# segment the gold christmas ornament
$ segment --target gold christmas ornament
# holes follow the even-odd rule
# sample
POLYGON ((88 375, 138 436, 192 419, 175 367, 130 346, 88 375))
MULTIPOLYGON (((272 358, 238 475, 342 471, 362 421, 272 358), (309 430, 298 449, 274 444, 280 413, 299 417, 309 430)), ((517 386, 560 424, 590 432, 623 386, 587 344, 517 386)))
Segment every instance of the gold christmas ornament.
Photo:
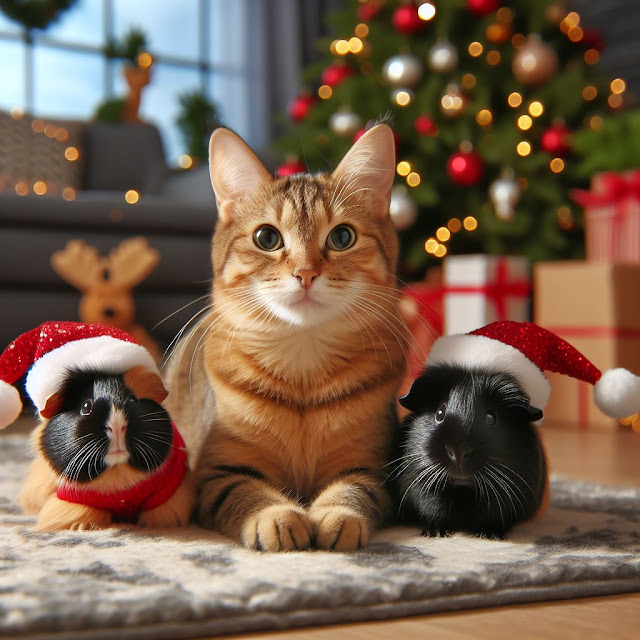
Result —
POLYGON ((360 116, 348 109, 343 109, 332 114, 329 119, 329 128, 337 137, 352 137, 362 126, 362 120, 360 116))
POLYGON ((460 116, 463 112, 466 104, 466 97, 462 91, 460 85, 453 83, 447 86, 446 93, 442 96, 440 104, 442 113, 447 116, 453 118, 460 116))
POLYGON ((521 188, 512 170, 507 170, 502 173, 501 177, 492 182, 489 188, 489 197, 493 205, 496 216, 501 220, 506 221, 512 221, 515 217, 515 208, 519 201, 521 196, 521 188))
POLYGON ((454 45, 446 39, 438 40, 429 51, 427 57, 428 66, 433 71, 441 73, 445 73, 455 70, 458 65, 458 52, 454 45))
POLYGON ((410 196, 406 187, 401 184, 392 188, 389 212, 393 223, 396 229, 401 231, 409 228, 415 223, 418 213, 418 208, 415 202, 410 196))
POLYGON ((513 60, 512 67, 513 72, 517 80, 523 84, 531 86, 535 86, 543 84, 552 78, 557 71, 558 67, 558 58, 556 52, 550 45, 546 43, 536 34, 532 34, 527 39, 526 43, 517 52, 513 60))
POLYGON ((411 88, 415 86, 420 82, 423 72, 423 66, 420 58, 412 54, 407 53, 391 56, 385 63, 382 72, 382 76, 385 82, 395 87, 407 87, 411 88))

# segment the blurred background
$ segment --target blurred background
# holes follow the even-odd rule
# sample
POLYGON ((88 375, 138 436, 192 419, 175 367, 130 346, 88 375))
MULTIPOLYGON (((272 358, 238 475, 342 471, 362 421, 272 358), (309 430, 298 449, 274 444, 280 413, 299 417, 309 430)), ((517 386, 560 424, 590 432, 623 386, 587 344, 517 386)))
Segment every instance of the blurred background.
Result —
POLYGON ((640 121, 636 98, 640 87, 640 2, 631 0, 213 0, 0 0, 0 308, 13 310, 0 320, 0 348, 37 323, 54 318, 106 322, 145 333, 161 352, 205 304, 210 286, 210 239, 215 223, 215 204, 206 167, 207 141, 214 127, 222 124, 241 134, 275 175, 333 169, 349 147, 380 117, 387 116, 396 136, 397 173, 389 211, 400 236, 399 276, 407 298, 406 319, 424 355, 436 335, 470 330, 495 319, 537 320, 560 329, 569 327, 601 365, 640 369, 640 308, 635 307, 640 277, 640 121))

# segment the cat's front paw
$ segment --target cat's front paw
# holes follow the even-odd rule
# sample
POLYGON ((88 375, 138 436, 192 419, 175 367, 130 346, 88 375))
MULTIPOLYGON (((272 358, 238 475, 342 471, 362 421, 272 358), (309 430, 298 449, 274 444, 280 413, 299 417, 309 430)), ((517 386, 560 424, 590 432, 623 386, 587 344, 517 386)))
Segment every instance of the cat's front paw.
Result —
POLYGON ((311 516, 316 528, 316 534, 315 545, 321 549, 344 552, 353 551, 366 546, 369 539, 369 524, 367 520, 352 510, 345 507, 327 507, 312 511, 311 516))
POLYGON ((245 546, 264 551, 292 551, 306 549, 310 547, 313 534, 313 525, 304 509, 287 505, 274 505, 263 509, 248 519, 243 528, 242 535, 242 541, 245 546))

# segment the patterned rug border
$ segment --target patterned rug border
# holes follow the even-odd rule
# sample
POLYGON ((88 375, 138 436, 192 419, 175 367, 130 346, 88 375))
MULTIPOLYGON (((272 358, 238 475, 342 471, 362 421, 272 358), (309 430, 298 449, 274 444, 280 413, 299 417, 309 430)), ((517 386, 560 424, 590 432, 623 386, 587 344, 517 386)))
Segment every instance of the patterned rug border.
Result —
POLYGON ((229 619, 177 624, 142 625, 132 628, 115 627, 100 629, 39 634, 12 635, 21 640, 110 640, 123 637, 126 632, 126 640, 190 640, 203 637, 261 632, 283 631, 318 626, 322 627, 353 623, 371 622, 440 613, 491 608, 502 606, 609 596, 640 592, 640 578, 633 580, 608 581, 581 583, 559 583, 550 587, 539 588, 531 587, 426 599, 409 602, 379 604, 366 607, 347 607, 331 610, 336 619, 326 621, 327 609, 301 610, 283 614, 258 613, 229 619))

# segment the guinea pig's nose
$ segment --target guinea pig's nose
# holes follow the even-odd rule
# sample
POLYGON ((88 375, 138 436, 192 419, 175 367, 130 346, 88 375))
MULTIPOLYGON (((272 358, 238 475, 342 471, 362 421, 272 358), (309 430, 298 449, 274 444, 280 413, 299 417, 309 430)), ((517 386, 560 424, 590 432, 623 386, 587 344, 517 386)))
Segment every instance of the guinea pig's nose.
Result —
POLYGON ((473 450, 468 444, 464 443, 456 447, 449 444, 445 444, 445 450, 447 455, 452 462, 465 462, 472 456, 473 450))
POLYGON ((462 461, 467 461, 471 456, 473 452, 473 450, 470 446, 465 443, 459 447, 459 459, 462 461))
POLYGON ((108 307, 102 310, 105 317, 109 318, 113 318, 116 314, 116 311, 112 308, 108 307))

